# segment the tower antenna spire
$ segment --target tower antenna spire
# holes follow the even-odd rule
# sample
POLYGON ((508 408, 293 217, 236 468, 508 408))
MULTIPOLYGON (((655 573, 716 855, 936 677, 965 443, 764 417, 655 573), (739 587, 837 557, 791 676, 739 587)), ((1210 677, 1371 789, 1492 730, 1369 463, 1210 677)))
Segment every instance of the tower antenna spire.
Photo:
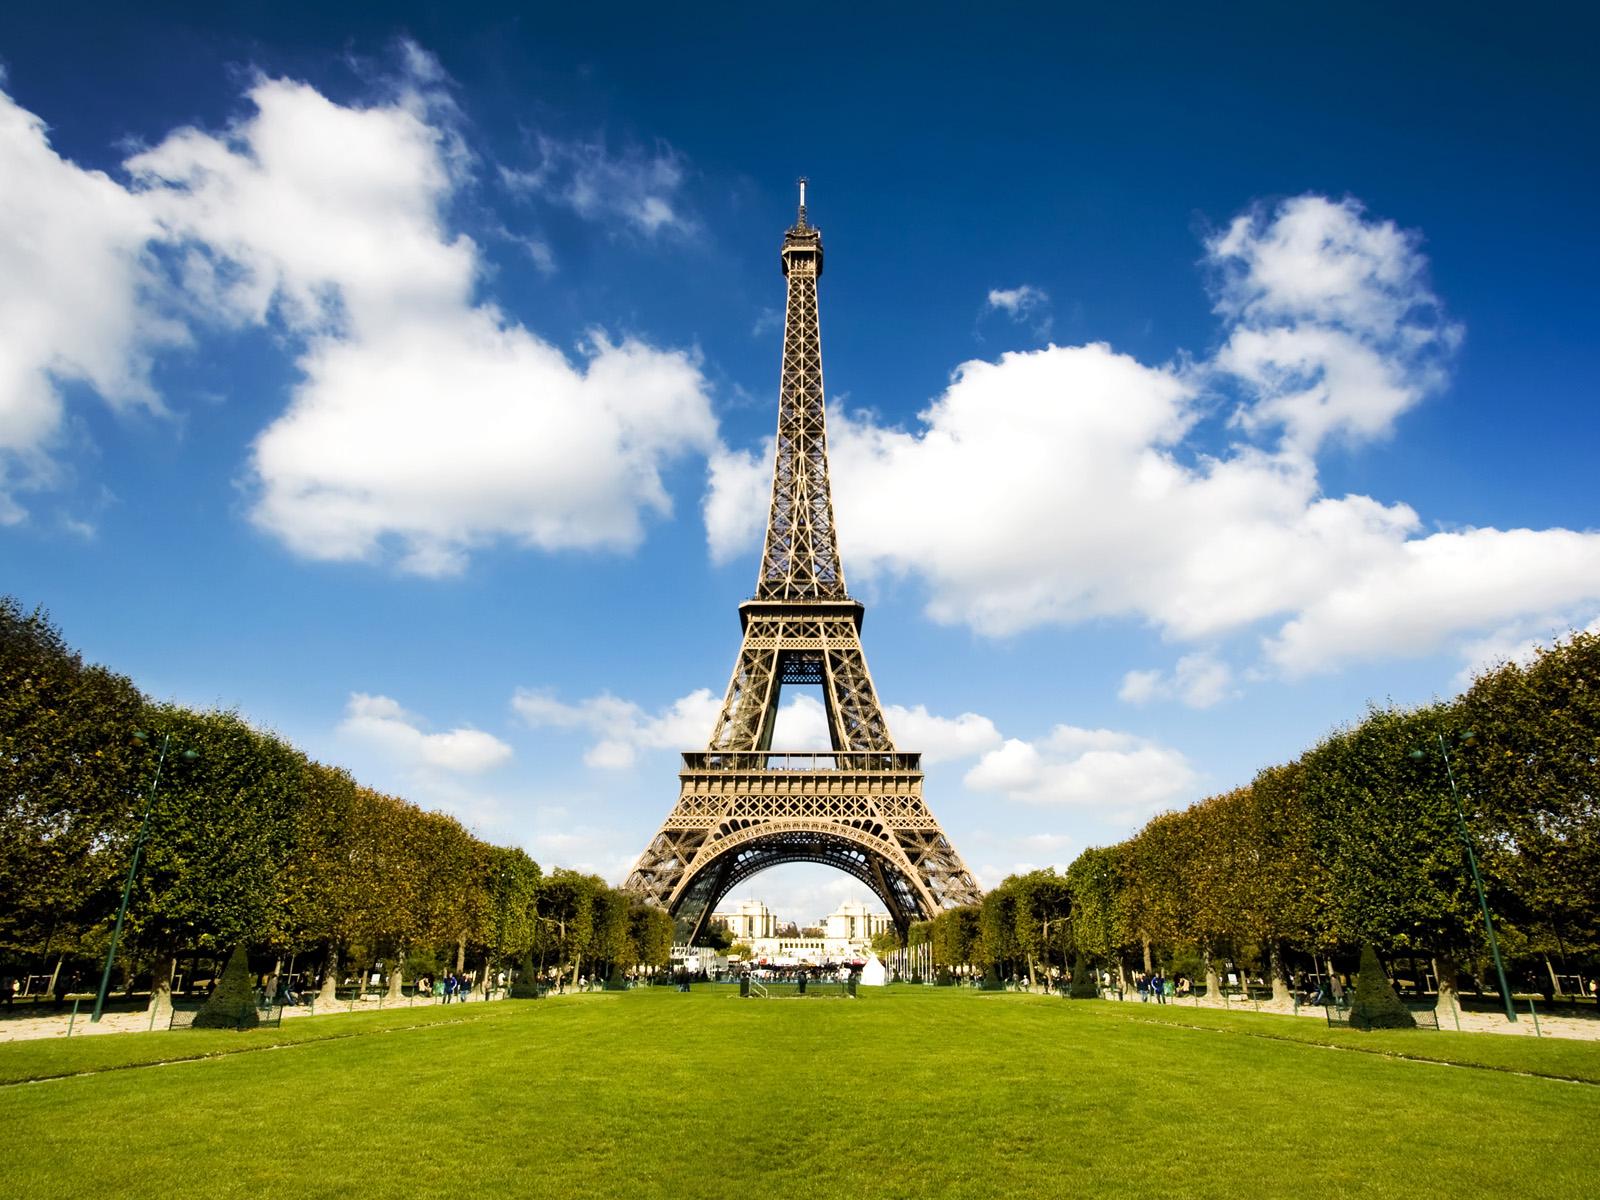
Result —
POLYGON ((803 229, 807 224, 806 207, 806 191, 808 180, 804 175, 798 178, 799 196, 799 201, 797 225, 803 229))

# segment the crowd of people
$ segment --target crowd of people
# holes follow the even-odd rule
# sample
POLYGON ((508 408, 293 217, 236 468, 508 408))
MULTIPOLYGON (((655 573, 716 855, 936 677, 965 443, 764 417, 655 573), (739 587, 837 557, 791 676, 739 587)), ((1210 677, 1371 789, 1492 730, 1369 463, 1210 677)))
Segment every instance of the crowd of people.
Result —
POLYGON ((1134 982, 1142 1002, 1151 1002, 1165 1004, 1193 994, 1192 983, 1186 976, 1179 975, 1170 979, 1158 970, 1149 974, 1140 972, 1135 975, 1134 982))

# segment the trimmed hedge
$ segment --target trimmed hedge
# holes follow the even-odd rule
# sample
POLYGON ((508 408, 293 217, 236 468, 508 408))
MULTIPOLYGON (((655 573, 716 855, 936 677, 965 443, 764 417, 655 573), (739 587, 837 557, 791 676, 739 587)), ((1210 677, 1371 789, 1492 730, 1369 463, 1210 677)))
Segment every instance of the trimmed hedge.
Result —
POLYGON ((259 1025, 260 1020, 244 945, 239 945, 231 952, 219 983, 192 1022, 192 1028, 252 1029, 259 1025))
POLYGON ((1363 945, 1355 992, 1350 1011, 1349 1023, 1352 1027, 1363 1030, 1382 1029, 1416 1028, 1416 1020, 1394 991, 1372 945, 1368 943, 1363 945))

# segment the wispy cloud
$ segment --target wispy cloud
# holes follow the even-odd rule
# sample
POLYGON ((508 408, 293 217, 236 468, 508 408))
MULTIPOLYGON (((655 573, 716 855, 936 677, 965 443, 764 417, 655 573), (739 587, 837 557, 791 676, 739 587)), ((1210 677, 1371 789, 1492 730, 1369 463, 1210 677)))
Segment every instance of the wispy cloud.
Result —
POLYGON ((536 162, 528 168, 501 167, 501 180, 514 191, 564 206, 585 219, 614 226, 650 237, 693 234, 699 224, 688 212, 682 193, 687 173, 683 157, 669 145, 659 141, 650 149, 630 144, 614 152, 602 136, 591 140, 564 140, 540 133, 532 138, 536 162))
POLYGON ((1048 337, 1053 323, 1053 317, 1050 311, 1050 298, 1043 289, 1029 284, 1022 284, 1016 287, 991 289, 987 294, 986 307, 987 311, 1003 313, 1015 323, 1028 325, 1039 338, 1048 337))

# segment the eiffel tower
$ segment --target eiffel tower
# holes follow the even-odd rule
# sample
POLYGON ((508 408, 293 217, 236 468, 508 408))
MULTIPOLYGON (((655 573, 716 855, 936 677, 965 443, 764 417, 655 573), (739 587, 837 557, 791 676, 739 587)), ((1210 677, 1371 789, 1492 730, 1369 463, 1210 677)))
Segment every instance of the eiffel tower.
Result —
POLYGON ((802 178, 797 222, 785 234, 781 252, 787 302, 772 499, 756 593, 739 607, 744 641, 707 750, 684 753, 678 802, 629 874, 625 888, 691 922, 698 941, 719 901, 744 880, 775 865, 796 862, 823 863, 862 880, 881 900, 902 934, 912 920, 932 918, 942 908, 981 901, 981 891, 923 800, 920 755, 895 749, 859 642, 864 606, 849 596, 840 562, 829 485, 817 294, 824 259, 820 231, 808 224, 802 178), (831 752, 790 752, 771 745, 782 687, 821 684, 832 748, 831 752))

